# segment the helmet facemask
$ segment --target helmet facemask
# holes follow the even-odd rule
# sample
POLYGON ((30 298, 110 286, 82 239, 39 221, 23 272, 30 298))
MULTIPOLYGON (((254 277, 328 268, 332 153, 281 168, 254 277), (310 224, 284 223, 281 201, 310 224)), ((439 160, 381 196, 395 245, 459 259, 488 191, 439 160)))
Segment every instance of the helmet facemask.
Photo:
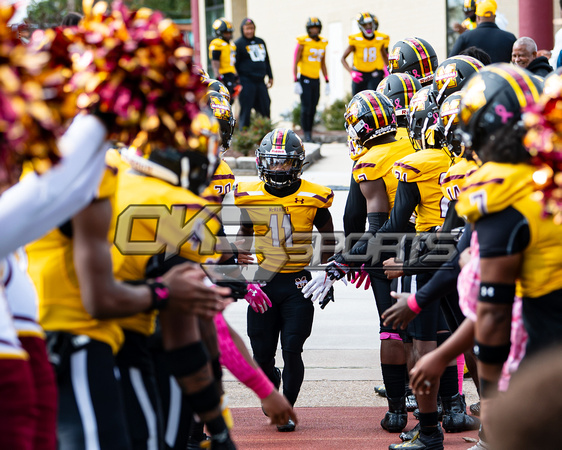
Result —
POLYGON ((256 160, 260 179, 273 188, 279 189, 290 186, 298 180, 302 172, 305 157, 304 153, 298 156, 294 155, 284 156, 268 153, 264 154, 256 150, 256 160))

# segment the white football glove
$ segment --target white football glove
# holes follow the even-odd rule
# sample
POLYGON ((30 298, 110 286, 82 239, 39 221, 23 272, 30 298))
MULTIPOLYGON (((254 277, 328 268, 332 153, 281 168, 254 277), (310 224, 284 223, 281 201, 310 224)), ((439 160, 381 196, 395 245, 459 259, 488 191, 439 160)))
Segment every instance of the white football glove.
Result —
POLYGON ((301 95, 303 93, 302 84, 301 86, 300 82, 296 81, 294 84, 294 93, 298 95, 301 95))
POLYGON ((330 96, 330 85, 331 84, 327 83, 325 85, 325 94, 326 96, 330 96))
MULTIPOLYGON (((314 302, 319 299, 320 303, 328 293, 330 289, 337 280, 329 277, 326 271, 322 270, 317 272, 307 284, 303 287, 302 292, 306 299, 307 298, 311 297, 311 301, 314 302)), ((344 278, 344 283, 347 284, 347 283, 344 278)))

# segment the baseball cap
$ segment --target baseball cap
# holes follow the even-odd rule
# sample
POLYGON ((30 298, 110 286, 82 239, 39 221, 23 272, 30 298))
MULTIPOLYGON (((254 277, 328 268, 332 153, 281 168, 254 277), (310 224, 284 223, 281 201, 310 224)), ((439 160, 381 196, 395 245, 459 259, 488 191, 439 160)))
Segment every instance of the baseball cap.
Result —
POLYGON ((482 0, 477 2, 476 9, 476 15, 483 17, 491 17, 495 15, 497 8, 497 4, 495 0, 482 0))

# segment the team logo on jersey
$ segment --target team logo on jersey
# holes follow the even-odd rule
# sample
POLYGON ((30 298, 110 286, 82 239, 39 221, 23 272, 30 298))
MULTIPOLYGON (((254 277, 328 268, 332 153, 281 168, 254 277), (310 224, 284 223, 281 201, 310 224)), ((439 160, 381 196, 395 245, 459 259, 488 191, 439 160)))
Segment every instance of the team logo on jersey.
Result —
POLYGON ((302 289, 306 285, 308 281, 307 282, 306 276, 303 276, 303 277, 295 279, 295 284, 298 289, 302 289))
POLYGON ((304 199, 295 198, 295 203, 305 204, 304 203, 304 199))
POLYGON ((444 67, 442 66, 439 67, 435 76, 436 84, 439 90, 446 84, 451 88, 457 87, 457 76, 458 74, 455 62, 444 67))

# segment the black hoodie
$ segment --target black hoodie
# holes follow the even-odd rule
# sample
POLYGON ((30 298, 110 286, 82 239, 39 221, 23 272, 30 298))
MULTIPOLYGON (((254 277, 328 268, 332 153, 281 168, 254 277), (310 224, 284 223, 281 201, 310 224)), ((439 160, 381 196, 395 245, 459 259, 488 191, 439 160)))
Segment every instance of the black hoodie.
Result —
POLYGON ((547 58, 542 56, 536 58, 528 65, 526 69, 534 74, 539 76, 544 77, 554 70, 550 65, 547 58))
POLYGON ((242 27, 246 24, 253 23, 252 19, 245 18, 240 27, 242 35, 235 43, 236 47, 236 60, 235 67, 237 72, 240 77, 244 77, 251 78, 255 80, 263 80, 266 74, 269 78, 273 78, 268 54, 265 42, 260 38, 254 36, 252 39, 246 39, 243 34, 242 27))

